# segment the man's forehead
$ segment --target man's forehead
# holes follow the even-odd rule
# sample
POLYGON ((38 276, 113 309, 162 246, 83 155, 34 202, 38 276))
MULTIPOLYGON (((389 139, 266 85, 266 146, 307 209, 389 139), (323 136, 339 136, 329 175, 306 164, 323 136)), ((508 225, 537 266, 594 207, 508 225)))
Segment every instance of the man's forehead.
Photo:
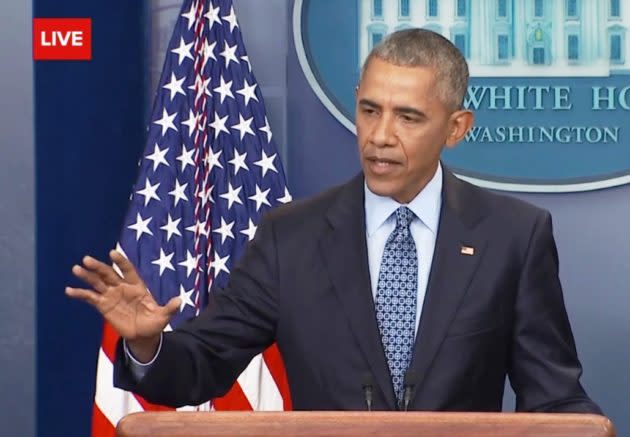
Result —
POLYGON ((358 85, 357 90, 360 93, 368 91, 385 91, 393 93, 401 92, 414 94, 418 93, 423 94, 434 94, 436 86, 436 77, 433 71, 416 67, 402 67, 391 64, 388 65, 376 66, 367 70, 358 85))
POLYGON ((385 71, 390 73, 395 72, 399 72, 402 74, 407 73, 411 74, 416 73, 420 73, 433 76, 436 76, 437 72, 437 68, 429 65, 410 65, 389 60, 378 57, 374 57, 367 61, 362 70, 363 72, 362 76, 369 74, 381 73, 385 71))

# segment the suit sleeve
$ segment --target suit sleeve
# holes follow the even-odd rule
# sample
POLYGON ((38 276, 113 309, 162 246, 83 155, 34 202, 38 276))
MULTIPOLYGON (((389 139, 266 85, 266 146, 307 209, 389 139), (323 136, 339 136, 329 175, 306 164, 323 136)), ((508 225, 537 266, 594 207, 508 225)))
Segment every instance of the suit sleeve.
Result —
POLYGON ((531 235, 520 277, 515 305, 515 316, 509 372, 510 381, 516 394, 516 411, 551 412, 601 413, 599 407, 589 399, 579 381, 582 371, 577 355, 575 343, 566 310, 558 274, 558 258, 556 245, 552 233, 551 216, 546 212, 538 217, 531 235))
POLYGON ((278 315, 277 292, 277 262, 273 226, 271 222, 263 220, 237 267, 232 271, 229 284, 226 289, 211 293, 209 304, 199 316, 181 325, 175 331, 164 334, 161 349, 153 364, 141 380, 137 382, 127 365, 121 340, 119 341, 114 368, 114 382, 117 387, 137 393, 151 402, 174 407, 199 404, 212 398, 221 396, 227 392, 254 356, 266 349, 274 341, 278 315))

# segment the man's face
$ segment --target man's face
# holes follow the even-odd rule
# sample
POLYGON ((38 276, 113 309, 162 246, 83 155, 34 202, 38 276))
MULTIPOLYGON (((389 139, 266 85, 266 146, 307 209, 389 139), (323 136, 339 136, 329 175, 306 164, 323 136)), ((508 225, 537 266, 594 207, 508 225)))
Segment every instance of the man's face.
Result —
POLYGON ((369 189, 378 195, 391 197, 402 203, 407 203, 415 197, 434 175, 438 164, 441 151, 444 145, 454 145, 451 138, 457 123, 452 120, 455 112, 439 99, 435 72, 429 67, 404 67, 391 64, 378 58, 373 58, 365 71, 356 93, 356 126, 361 163, 369 189))

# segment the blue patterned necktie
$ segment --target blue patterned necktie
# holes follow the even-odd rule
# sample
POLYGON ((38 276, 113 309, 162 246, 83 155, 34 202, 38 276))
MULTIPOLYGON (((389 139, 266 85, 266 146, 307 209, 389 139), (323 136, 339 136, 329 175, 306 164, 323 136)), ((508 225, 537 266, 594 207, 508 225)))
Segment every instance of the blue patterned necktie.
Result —
POLYGON ((376 315, 395 393, 400 406, 403 395, 403 383, 405 374, 411 359, 415 335, 418 265, 416 247, 409 227, 414 215, 407 207, 401 206, 396 211, 396 227, 387 240, 381 262, 376 295, 376 315))

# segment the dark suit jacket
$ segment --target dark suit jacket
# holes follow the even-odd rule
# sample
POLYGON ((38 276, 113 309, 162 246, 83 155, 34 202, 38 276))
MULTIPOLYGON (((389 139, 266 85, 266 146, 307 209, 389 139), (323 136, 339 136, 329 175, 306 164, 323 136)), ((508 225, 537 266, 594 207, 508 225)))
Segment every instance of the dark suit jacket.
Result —
MULTIPOLYGON (((164 337, 160 355, 145 377, 137 384, 129 372, 119 344, 114 380, 119 387, 137 392, 150 401, 175 406, 200 403, 227 391, 252 357, 277 340, 286 368, 295 410, 365 410, 362 384, 366 374, 371 374, 374 382, 374 409, 392 410, 397 407, 377 324, 370 284, 366 245, 363 177, 359 175, 348 183, 332 189, 316 197, 272 210, 264 219, 238 267, 233 270, 228 290, 215 293, 208 309, 197 318, 164 337)), ((481 189, 459 180, 445 169, 442 208, 432 267, 410 368, 418 379, 410 410, 501 411, 506 374, 515 390, 517 411, 601 412, 587 396, 579 382, 581 371, 558 277, 558 261, 549 213, 518 200, 481 189), (474 248, 474 254, 462 254, 462 246, 474 248)))

